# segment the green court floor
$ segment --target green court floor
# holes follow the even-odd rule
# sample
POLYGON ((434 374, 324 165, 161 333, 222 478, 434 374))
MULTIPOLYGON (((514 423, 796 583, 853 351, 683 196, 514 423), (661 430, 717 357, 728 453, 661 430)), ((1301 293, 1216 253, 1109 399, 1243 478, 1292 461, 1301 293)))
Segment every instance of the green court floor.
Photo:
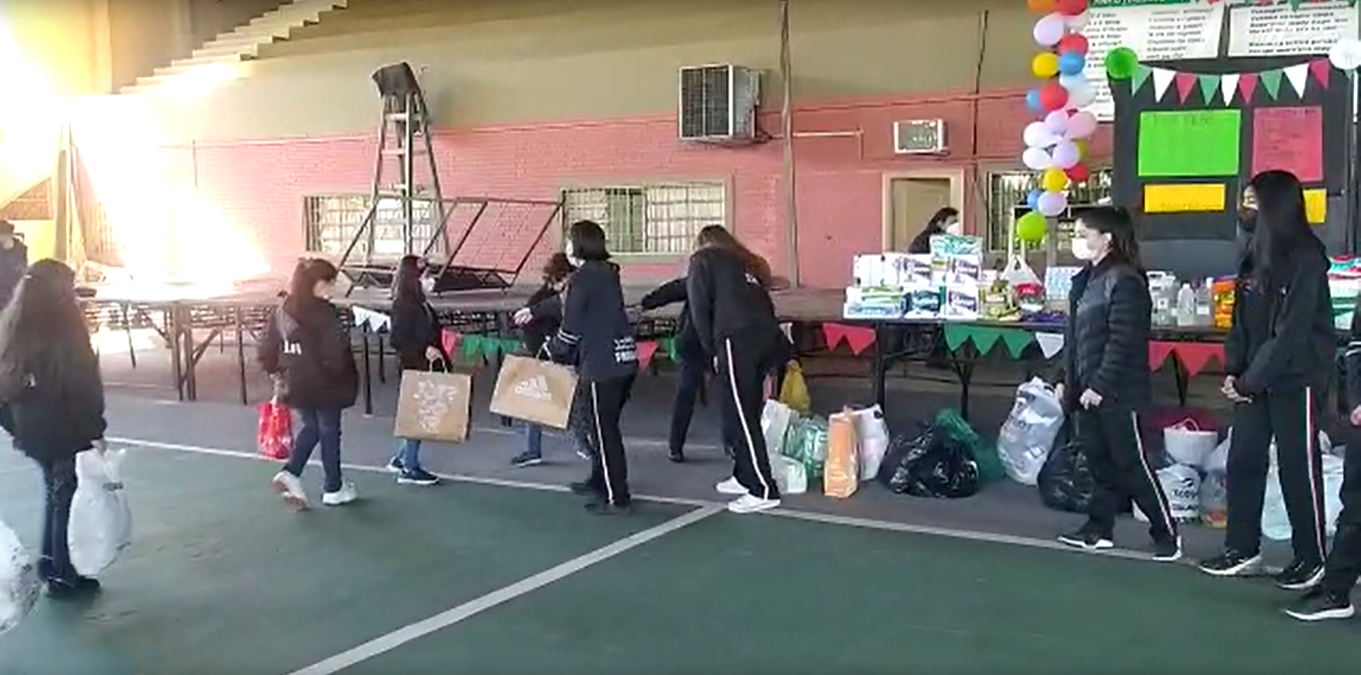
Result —
MULTIPOLYGON (((712 515, 440 629, 401 643, 391 633, 687 513, 687 507, 647 505, 636 518, 593 518, 568 494, 456 483, 428 490, 398 489, 385 475, 354 475, 369 500, 346 509, 290 514, 266 491, 271 466, 247 460, 139 450, 128 465, 137 541, 108 574, 104 596, 83 607, 43 604, 19 629, 0 638, 0 674, 180 675, 184 674, 287 675, 378 638, 372 657, 336 671, 324 668, 309 672, 375 675, 410 672, 638 674, 801 672, 892 673, 1275 673, 1302 667, 1325 673, 1354 673, 1361 662, 1361 622, 1304 627, 1275 612, 1286 596, 1261 582, 1211 580, 1186 567, 763 516, 712 515)), ((36 475, 0 461, 0 516, 27 535, 37 514, 36 475)))

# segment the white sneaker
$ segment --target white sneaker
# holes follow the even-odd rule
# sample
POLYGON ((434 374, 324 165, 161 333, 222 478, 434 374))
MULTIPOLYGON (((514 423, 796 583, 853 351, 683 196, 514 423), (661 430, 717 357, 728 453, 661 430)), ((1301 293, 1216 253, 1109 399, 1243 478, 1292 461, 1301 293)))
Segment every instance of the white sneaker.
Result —
POLYGON ((286 471, 280 471, 272 478, 272 483, 275 489, 288 504, 296 509, 308 509, 308 498, 305 490, 299 478, 286 471))
POLYGON ((740 514, 748 514, 766 510, 778 507, 782 502, 778 499, 763 499, 750 494, 745 494, 740 497, 730 502, 727 507, 730 512, 740 514))
POLYGON ((743 495, 748 494, 748 490, 734 477, 717 484, 715 488, 718 493, 726 495, 743 495))
POLYGON ((338 491, 325 493, 322 499, 323 503, 328 506, 339 506, 347 504, 356 500, 358 496, 357 491, 353 483, 346 481, 342 485, 338 491))

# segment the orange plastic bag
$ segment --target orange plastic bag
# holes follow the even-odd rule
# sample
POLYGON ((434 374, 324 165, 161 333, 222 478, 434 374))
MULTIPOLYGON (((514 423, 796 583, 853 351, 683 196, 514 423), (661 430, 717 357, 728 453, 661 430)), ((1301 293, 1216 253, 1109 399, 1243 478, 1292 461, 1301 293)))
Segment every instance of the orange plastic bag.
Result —
POLYGON ((824 472, 824 494, 836 498, 848 498, 856 492, 859 484, 859 446, 854 417, 844 413, 831 415, 829 422, 827 457, 824 472))

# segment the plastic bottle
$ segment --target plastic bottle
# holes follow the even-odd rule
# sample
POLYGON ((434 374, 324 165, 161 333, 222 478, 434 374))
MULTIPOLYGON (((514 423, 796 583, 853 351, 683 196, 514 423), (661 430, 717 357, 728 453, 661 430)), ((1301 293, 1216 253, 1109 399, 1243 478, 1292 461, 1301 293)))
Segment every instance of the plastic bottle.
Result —
POLYGON ((1208 277, 1204 283, 1196 288, 1195 323, 1196 327, 1208 327, 1213 326, 1213 295, 1212 291, 1213 279, 1208 277))
POLYGON ((1176 312, 1176 325, 1183 327, 1193 326, 1196 312, 1196 296, 1194 291, 1189 283, 1183 283, 1177 295, 1176 312))

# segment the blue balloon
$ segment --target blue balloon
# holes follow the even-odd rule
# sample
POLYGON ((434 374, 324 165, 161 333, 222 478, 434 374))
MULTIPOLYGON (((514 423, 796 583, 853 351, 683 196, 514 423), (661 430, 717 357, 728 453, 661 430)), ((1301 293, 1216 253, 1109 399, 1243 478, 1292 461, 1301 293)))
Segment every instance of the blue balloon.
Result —
POLYGON ((1058 61, 1060 73, 1066 75, 1074 75, 1082 72, 1085 67, 1085 58, 1081 54, 1074 52, 1067 52, 1060 55, 1058 61))
POLYGON ((1026 204, 1029 209, 1034 210, 1038 209, 1038 205, 1039 199, 1043 192, 1037 189, 1033 189, 1028 192, 1026 199, 1026 204))
POLYGON ((1026 104, 1033 112, 1041 112, 1044 110, 1041 103, 1039 90, 1035 89, 1030 89, 1026 95, 1026 104))

